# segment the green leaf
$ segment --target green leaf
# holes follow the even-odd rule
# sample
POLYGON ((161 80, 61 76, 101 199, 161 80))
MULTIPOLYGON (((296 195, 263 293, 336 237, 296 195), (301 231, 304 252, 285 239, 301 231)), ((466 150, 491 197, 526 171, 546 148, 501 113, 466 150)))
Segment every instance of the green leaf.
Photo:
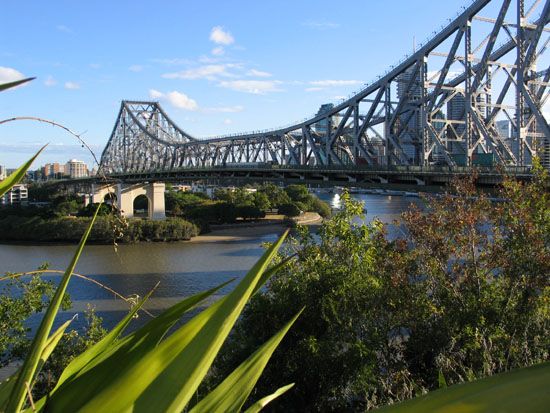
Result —
POLYGON ((447 387, 447 383, 445 378, 442 372, 440 371, 439 370, 438 377, 438 382, 439 388, 445 388, 447 387))
POLYGON ((257 293, 266 282, 279 270, 284 266, 292 259, 296 256, 292 255, 288 257, 285 257, 282 261, 265 271, 262 275, 256 286, 253 294, 257 293))
POLYGON ((293 387, 294 383, 288 385, 280 388, 272 394, 265 397, 261 399, 256 402, 245 411, 245 413, 257 413, 261 411, 265 406, 275 399, 279 397, 293 387))
POLYGON ((194 406, 190 413, 229 412, 238 412, 249 396, 271 356, 281 341, 303 310, 303 308, 299 313, 278 332, 249 357, 228 376, 211 392, 201 400, 198 404, 194 406))
POLYGON ((103 339, 72 361, 63 372, 57 384, 56 389, 60 387, 65 381, 69 381, 87 371, 110 357, 116 357, 132 348, 132 352, 149 350, 155 347, 168 330, 180 319, 182 315, 233 280, 229 281, 207 291, 196 294, 174 305, 136 331, 115 342, 116 338, 122 333, 134 315, 147 299, 149 294, 103 339))
MULTIPOLYGON (((59 342, 68 326, 72 321, 72 319, 66 322, 55 331, 48 339, 40 357, 39 364, 36 371, 35 378, 59 342)), ((0 384, 0 412, 5 411, 8 400, 18 377, 20 373, 20 368, 19 370, 0 384)))
POLYGON ((132 309, 106 336, 82 353, 73 359, 64 370, 59 379, 56 385, 56 388, 60 387, 65 381, 73 377, 89 364, 97 357, 110 348, 113 343, 126 328, 134 316, 139 310, 150 296, 153 291, 152 289, 137 305, 135 305, 132 309))
POLYGON ((30 159, 26 163, 11 174, 5 179, 0 182, 0 197, 4 195, 7 192, 24 177, 26 172, 33 162, 37 157, 43 150, 47 145, 45 145, 30 159))
POLYGON ((550 362, 515 370, 467 383, 455 385, 434 391, 420 397, 381 409, 380 412, 404 412, 408 413, 433 412, 459 412, 463 413, 492 412, 509 413, 524 412, 537 413, 547 412, 550 405, 550 362))
POLYGON ((10 396, 7 408, 7 412, 17 412, 24 406, 27 389, 27 385, 31 383, 40 362, 41 355, 46 348, 48 337, 64 296, 69 281, 89 235, 98 213, 100 204, 97 209, 86 231, 82 237, 73 257, 48 307, 32 343, 27 356, 21 369, 21 373, 18 377, 10 396))
POLYGON ((34 77, 30 77, 32 78, 27 78, 7 83, 1 84, 0 85, 0 91, 3 91, 20 85, 33 80, 36 78, 34 77))
POLYGON ((110 411, 120 411, 131 410, 135 412, 168 411, 180 412, 191 398, 210 367, 215 357, 241 312, 245 304, 254 291, 262 275, 286 237, 286 232, 278 242, 272 245, 232 292, 196 316, 153 349, 147 348, 133 348, 109 358, 51 394, 46 406, 53 411, 71 411, 96 412, 109 405, 110 411))

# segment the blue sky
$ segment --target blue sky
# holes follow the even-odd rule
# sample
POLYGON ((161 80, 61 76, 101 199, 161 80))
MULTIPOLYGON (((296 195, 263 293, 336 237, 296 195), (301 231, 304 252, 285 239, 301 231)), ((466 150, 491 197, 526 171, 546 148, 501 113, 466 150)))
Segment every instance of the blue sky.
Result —
MULTIPOLYGON (((37 76, 31 84, 0 94, 0 119, 18 116, 38 116, 59 122, 79 133, 99 155, 110 135, 121 99, 159 100, 169 115, 181 128, 198 137, 277 127, 311 115, 324 103, 336 101, 353 93, 412 50, 414 36, 420 43, 469 2, 462 0, 356 0, 346 2, 298 0, 232 1, 77 1, 6 1, 2 6, 2 22, 0 41, 0 83, 22 76, 37 76)), ((42 143, 51 143, 36 165, 78 157, 91 164, 91 158, 70 135, 53 127, 28 121, 0 125, 0 164, 15 167, 29 157, 42 143)))

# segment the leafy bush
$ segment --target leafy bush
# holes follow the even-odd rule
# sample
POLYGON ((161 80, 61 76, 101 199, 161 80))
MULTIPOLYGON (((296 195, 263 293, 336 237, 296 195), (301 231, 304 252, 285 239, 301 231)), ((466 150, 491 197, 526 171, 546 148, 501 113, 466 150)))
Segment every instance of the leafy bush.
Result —
POLYGON ((265 217, 265 212, 257 207, 253 205, 245 205, 237 207, 237 215, 245 220, 250 219, 260 219, 265 217))
POLYGON ((284 204, 280 206, 279 205, 278 213, 290 217, 295 217, 300 215, 301 211, 299 207, 294 203, 290 203, 288 204, 284 204))
POLYGON ((322 217, 324 218, 328 218, 331 216, 332 212, 330 206, 325 202, 321 200, 317 197, 313 195, 311 197, 309 210, 316 212, 322 217))
MULTIPOLYGON (((166 241, 187 240, 199 234, 199 230, 196 225, 180 218, 170 218, 160 221, 140 220, 136 219, 128 221, 128 228, 124 230, 122 238, 117 237, 113 232, 115 218, 111 215, 105 215, 97 218, 90 237, 90 242, 101 243, 111 243, 114 239, 123 242, 156 241, 166 241)), ((77 242, 84 231, 90 223, 91 218, 81 217, 67 217, 48 219, 33 217, 8 216, 0 220, 0 239, 8 241, 67 242, 77 242)))
POLYGON ((547 361, 550 330, 550 200, 548 174, 539 167, 533 182, 528 184, 507 180, 500 196, 505 202, 491 202, 470 182, 456 182, 453 194, 427 199, 427 208, 410 210, 403 217, 401 238, 388 241, 383 225, 376 222, 370 225, 359 223, 355 217, 363 215, 363 206, 343 195, 344 209, 322 224, 317 239, 305 229, 300 230, 288 249, 279 259, 295 253, 296 258, 274 276, 266 289, 256 296, 245 311, 228 348, 219 360, 216 371, 222 375, 233 367, 256 345, 269 335, 268 326, 280 326, 291 313, 305 304, 307 308, 266 370, 258 386, 260 391, 289 381, 296 382, 296 388, 279 404, 281 411, 359 411, 411 398, 438 387, 443 383, 453 384, 476 379, 506 371, 547 361))

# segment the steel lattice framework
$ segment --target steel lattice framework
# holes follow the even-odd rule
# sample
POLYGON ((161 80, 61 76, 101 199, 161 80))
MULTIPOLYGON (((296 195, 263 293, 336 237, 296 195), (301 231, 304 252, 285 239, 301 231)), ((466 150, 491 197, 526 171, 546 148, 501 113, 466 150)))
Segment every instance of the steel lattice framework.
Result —
POLYGON ((550 76, 549 58, 545 53, 550 40, 550 1, 533 0, 528 6, 524 0, 476 0, 418 49, 358 93, 337 105, 330 105, 309 119, 287 127, 272 130, 206 139, 194 138, 173 123, 157 102, 123 101, 113 132, 101 158, 101 168, 105 174, 141 172, 151 170, 174 170, 178 168, 222 166, 262 163, 293 166, 358 166, 427 165, 470 166, 485 157, 496 163, 511 166, 530 166, 535 155, 541 157, 545 165, 550 167, 550 128, 543 114, 549 96, 550 76))

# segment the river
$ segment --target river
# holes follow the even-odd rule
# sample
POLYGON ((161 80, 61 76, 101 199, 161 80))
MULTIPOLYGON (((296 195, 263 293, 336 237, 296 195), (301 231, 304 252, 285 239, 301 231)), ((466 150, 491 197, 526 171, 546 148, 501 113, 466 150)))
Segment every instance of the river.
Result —
MULTIPOLYGON (((90 245, 86 247, 76 269, 77 273, 89 276, 125 296, 133 294, 142 296, 159 284, 146 308, 155 314, 187 296, 213 287, 233 278, 240 278, 249 270, 264 250, 262 244, 277 239, 276 229, 271 233, 233 241, 207 242, 148 243, 118 246, 117 251, 112 245, 90 245)), ((75 327, 81 327, 86 321, 82 315, 88 305, 92 305, 104 320, 104 326, 112 328, 128 310, 128 306, 122 299, 113 299, 113 294, 96 285, 78 278, 72 278, 68 290, 73 302, 72 309, 61 313, 58 323, 71 317, 76 313, 80 315, 74 322, 75 327)), ((76 246, 48 245, 33 246, 25 245, 0 245, 0 259, 4 272, 32 271, 46 261, 52 269, 65 269, 76 246)), ((364 202, 369 221, 376 217, 390 224, 416 198, 396 196, 361 194, 353 197, 364 202)), ((330 203, 334 209, 340 206, 339 194, 317 194, 320 198, 330 203)), ((233 288, 231 284, 218 292, 224 295, 233 288)), ((40 317, 34 317, 30 321, 31 326, 35 326, 40 317)), ((47 279, 58 280, 60 276, 52 275, 47 279)), ((137 324, 146 321, 147 316, 142 316, 137 324)))

